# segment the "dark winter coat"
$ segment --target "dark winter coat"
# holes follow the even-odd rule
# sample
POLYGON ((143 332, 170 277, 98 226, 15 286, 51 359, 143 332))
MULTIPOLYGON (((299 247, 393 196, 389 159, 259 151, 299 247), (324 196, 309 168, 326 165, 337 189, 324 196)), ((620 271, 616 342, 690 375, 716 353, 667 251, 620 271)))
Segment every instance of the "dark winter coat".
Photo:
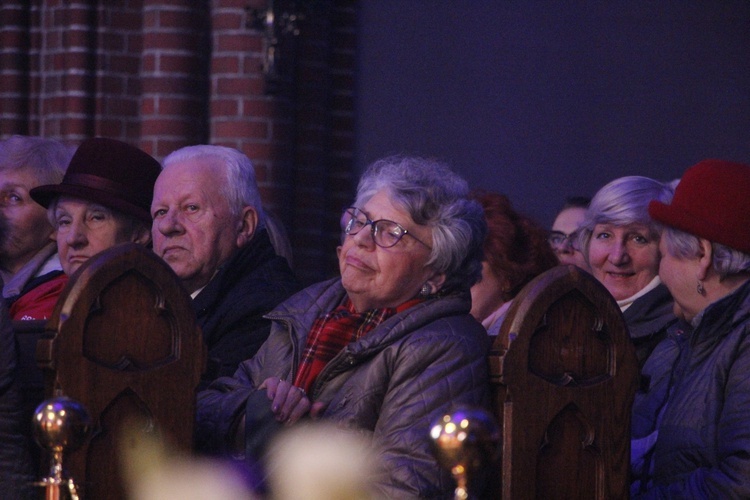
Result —
POLYGON ((734 292, 708 307, 696 328, 692 331, 676 363, 665 411, 659 422, 653 457, 653 480, 641 498, 750 498, 750 281, 734 292))
POLYGON ((204 378, 204 384, 219 376, 231 376, 241 362, 253 356, 269 335, 271 322, 263 316, 298 290, 300 286, 284 258, 276 255, 266 231, 261 229, 247 245, 240 249, 221 268, 202 291, 195 297, 193 304, 208 352, 208 368, 204 378))
POLYGON ((4 301, 0 301, 0 498, 31 498, 31 482, 35 479, 31 459, 31 446, 35 446, 29 440, 31 416, 26 413, 22 404, 17 371, 17 348, 14 334, 4 301))
POLYGON ((631 306, 624 311, 623 315, 629 330, 630 336, 636 348, 636 355, 641 369, 653 350, 666 336, 668 328, 676 323, 677 319, 673 313, 673 300, 665 285, 661 284, 652 290, 635 300, 631 306))

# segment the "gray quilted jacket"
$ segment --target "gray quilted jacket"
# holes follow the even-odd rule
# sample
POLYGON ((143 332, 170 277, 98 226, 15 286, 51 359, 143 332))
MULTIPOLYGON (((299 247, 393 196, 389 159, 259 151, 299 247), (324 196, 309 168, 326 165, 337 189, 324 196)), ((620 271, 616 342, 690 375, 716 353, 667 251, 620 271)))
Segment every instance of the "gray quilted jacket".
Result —
MULTIPOLYGON (((449 496, 455 487, 448 473, 438 465, 432 453, 429 435, 430 424, 454 405, 463 404, 486 407, 488 400, 488 379, 486 362, 488 339, 484 328, 469 315, 470 297, 467 293, 428 300, 388 319, 359 340, 349 345, 329 362, 310 391, 311 400, 328 402, 324 417, 349 428, 358 429, 370 436, 385 465, 378 487, 384 498, 436 498, 449 496)), ((244 404, 253 388, 270 376, 293 380, 309 329, 317 317, 336 308, 346 293, 337 279, 311 286, 287 300, 267 316, 273 320, 271 334, 256 356, 240 365, 234 377, 220 378, 199 395, 197 425, 200 434, 226 440, 244 410, 244 404)))

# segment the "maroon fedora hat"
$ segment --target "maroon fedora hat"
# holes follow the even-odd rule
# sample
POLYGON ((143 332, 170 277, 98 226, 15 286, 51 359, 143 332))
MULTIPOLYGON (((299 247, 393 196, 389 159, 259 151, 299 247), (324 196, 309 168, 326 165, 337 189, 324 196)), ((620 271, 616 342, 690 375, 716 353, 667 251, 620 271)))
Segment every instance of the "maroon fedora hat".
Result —
POLYGON ((45 207, 49 206, 53 199, 62 195, 71 196, 94 202, 142 220, 151 224, 150 207, 155 181, 161 171, 161 166, 154 158, 139 149, 121 141, 107 138, 91 138, 82 142, 74 154, 60 184, 38 186, 30 191, 31 197, 38 203, 45 207))
POLYGON ((710 241, 722 244, 736 250, 750 254, 750 166, 739 163, 721 160, 703 160, 687 170, 676 187, 674 196, 670 204, 665 204, 658 201, 651 201, 648 208, 650 216, 656 221, 710 241))

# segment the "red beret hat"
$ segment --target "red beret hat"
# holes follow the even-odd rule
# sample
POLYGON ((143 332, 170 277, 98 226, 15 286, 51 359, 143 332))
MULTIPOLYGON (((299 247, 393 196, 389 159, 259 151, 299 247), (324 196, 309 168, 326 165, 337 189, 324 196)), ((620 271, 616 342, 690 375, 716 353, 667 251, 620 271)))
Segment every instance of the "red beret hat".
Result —
POLYGON ((161 171, 161 167, 157 160, 139 149, 121 141, 105 138, 91 138, 82 142, 74 153, 61 184, 37 186, 30 191, 31 197, 40 204, 47 208, 52 200, 61 195, 71 196, 94 202, 142 220, 147 223, 151 224, 150 207, 155 181, 161 171))
POLYGON ((745 253, 750 254, 750 166, 739 163, 721 160, 704 160, 687 170, 677 186, 670 205, 655 200, 650 202, 648 209, 650 216, 656 221, 691 234, 745 253))

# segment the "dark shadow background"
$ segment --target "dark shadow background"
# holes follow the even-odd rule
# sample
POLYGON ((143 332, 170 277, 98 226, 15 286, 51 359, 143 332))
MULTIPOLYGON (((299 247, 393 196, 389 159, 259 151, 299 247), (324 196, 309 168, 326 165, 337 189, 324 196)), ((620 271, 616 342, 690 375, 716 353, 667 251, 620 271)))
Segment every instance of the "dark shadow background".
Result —
POLYGON ((564 197, 575 194, 591 195, 607 181, 625 175, 643 175, 669 181, 703 158, 717 157, 750 163, 750 0, 618 1, 363 0, 359 1, 356 160, 359 171, 376 158, 393 153, 419 154, 445 159, 474 186, 507 193, 515 207, 549 226, 564 197))

